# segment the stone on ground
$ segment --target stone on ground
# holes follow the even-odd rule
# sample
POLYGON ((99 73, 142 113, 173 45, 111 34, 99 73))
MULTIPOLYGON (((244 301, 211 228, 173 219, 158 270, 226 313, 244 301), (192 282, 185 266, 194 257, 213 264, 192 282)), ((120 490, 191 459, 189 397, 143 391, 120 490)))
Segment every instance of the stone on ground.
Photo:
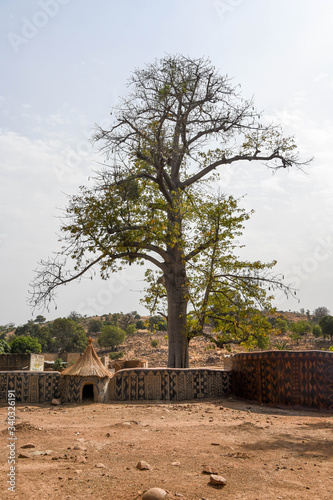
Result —
POLYGON ((163 500, 166 498, 167 492, 164 490, 160 488, 154 487, 156 488, 152 488, 145 492, 142 497, 142 500, 163 500))

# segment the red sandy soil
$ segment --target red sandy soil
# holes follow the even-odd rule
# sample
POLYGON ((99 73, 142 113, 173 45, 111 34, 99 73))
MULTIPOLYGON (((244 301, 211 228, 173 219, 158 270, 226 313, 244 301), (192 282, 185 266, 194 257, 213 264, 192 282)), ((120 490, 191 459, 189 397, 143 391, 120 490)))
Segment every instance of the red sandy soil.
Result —
POLYGON ((175 403, 120 403, 106 404, 86 403, 79 405, 68 404, 53 407, 49 404, 31 405, 16 405, 16 494, 7 491, 8 455, 7 405, 0 407, 0 499, 6 499, 66 499, 129 500, 140 499, 144 490, 158 486, 168 492, 167 499, 190 500, 213 500, 218 499, 237 500, 328 500, 333 498, 333 414, 271 408, 229 398, 216 400, 175 403), (228 481, 225 487, 220 488, 208 485, 210 476, 203 473, 204 466, 209 466, 228 481), (140 471, 136 467, 140 459, 148 462, 152 469, 140 471), (36 447, 25 449, 21 447, 30 442, 36 447), (24 451, 30 458, 17 458, 24 451), (33 455, 37 451, 47 454, 33 455), (83 448, 75 450, 75 445, 83 448))

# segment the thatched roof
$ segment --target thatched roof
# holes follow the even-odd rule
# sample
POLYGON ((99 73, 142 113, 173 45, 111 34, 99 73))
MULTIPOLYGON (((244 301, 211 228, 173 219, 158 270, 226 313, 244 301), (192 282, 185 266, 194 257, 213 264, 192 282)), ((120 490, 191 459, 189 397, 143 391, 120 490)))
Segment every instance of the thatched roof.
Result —
POLYGON ((102 363, 96 353, 92 345, 92 340, 93 339, 89 338, 87 347, 82 356, 71 366, 62 371, 61 374, 62 376, 66 375, 73 376, 94 376, 102 378, 107 377, 111 378, 113 376, 111 374, 102 363))

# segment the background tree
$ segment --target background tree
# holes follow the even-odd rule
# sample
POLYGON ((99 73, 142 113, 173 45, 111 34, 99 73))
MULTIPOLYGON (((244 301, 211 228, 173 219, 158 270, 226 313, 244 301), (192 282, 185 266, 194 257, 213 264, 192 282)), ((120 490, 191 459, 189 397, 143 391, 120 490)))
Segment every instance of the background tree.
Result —
POLYGON ((18 336, 13 339, 10 343, 11 352, 14 353, 37 353, 37 354, 41 353, 41 345, 36 338, 32 338, 31 336, 18 336))
POLYGON ((11 351, 11 349, 9 343, 4 340, 5 339, 0 339, 0 354, 6 353, 10 353, 11 351))
POLYGON ((290 328, 292 332, 301 336, 305 335, 307 333, 311 333, 312 329, 312 326, 308 321, 302 320, 301 321, 295 322, 291 324, 290 328))
POLYGON ((56 344, 54 339, 47 325, 42 327, 38 324, 31 320, 30 320, 25 324, 17 327, 15 331, 15 336, 30 336, 37 339, 41 346, 43 352, 51 352, 49 353, 57 352, 56 344))
MULTIPOLYGON (((108 130, 100 128, 94 138, 101 143, 107 159, 112 159, 111 165, 96 176, 94 188, 81 188, 81 194, 70 199, 62 228, 65 247, 55 257, 42 262, 33 285, 32 304, 37 305, 52 300, 56 287, 80 278, 94 266, 99 264, 101 276, 106 279, 114 272, 133 262, 152 264, 159 272, 158 283, 164 290, 167 301, 167 313, 169 348, 168 367, 185 367, 189 366, 188 345, 190 336, 203 331, 209 309, 214 301, 218 301, 218 285, 222 286, 221 297, 232 286, 231 298, 227 297, 224 306, 232 300, 238 282, 241 290, 236 296, 245 307, 247 289, 253 295, 258 290, 259 302, 264 295, 259 288, 260 272, 268 268, 260 263, 242 263, 237 267, 238 260, 229 253, 234 236, 227 217, 221 212, 220 203, 235 222, 237 211, 235 199, 211 194, 210 188, 216 181, 216 168, 251 161, 261 161, 274 169, 301 166, 293 138, 283 137, 279 127, 262 125, 260 113, 255 110, 252 100, 244 100, 227 77, 219 75, 207 59, 191 59, 181 56, 168 56, 141 70, 135 70, 130 81, 131 91, 115 110, 113 123, 108 130), (203 261, 208 253, 215 263, 219 259, 219 273, 212 274, 203 261), (188 305, 191 298, 195 308, 190 317, 196 316, 194 327, 188 328, 188 305), (200 271, 204 274, 207 291, 200 285, 200 271), (75 263, 72 270, 66 268, 66 258, 75 263), (195 304, 194 297, 199 293, 201 297, 199 305, 195 304)), ((269 283, 272 288, 279 283, 264 276, 264 282, 269 283)))
POLYGON ((330 337, 331 342, 333 339, 333 316, 329 315, 325 315, 319 320, 319 324, 321 328, 324 338, 330 337))
POLYGON ((73 311, 68 315, 67 319, 74 320, 72 321, 78 322, 82 319, 82 315, 76 312, 77 311, 73 311))
POLYGON ((103 325, 100 336, 99 335, 98 341, 99 345, 103 347, 111 347, 113 348, 121 344, 125 341, 126 337, 126 332, 119 327, 114 325, 103 325))
POLYGON ((90 319, 88 323, 88 333, 97 333, 101 331, 102 323, 103 322, 97 319, 90 319))
POLYGON ((58 352, 80 352, 84 351, 88 343, 88 340, 84 328, 75 321, 67 318, 58 318, 52 323, 50 327, 50 331, 51 335, 55 338, 55 345, 58 352))
POLYGON ((330 312, 326 307, 322 306, 317 308, 313 311, 313 317, 314 321, 318 323, 323 317, 329 315, 330 312))
POLYGON ((313 336, 316 338, 318 338, 322 336, 322 331, 320 326, 318 325, 314 325, 312 331, 313 336))
POLYGON ((46 322, 46 318, 42 315, 37 315, 36 320, 35 318, 34 322, 37 323, 41 324, 46 322))

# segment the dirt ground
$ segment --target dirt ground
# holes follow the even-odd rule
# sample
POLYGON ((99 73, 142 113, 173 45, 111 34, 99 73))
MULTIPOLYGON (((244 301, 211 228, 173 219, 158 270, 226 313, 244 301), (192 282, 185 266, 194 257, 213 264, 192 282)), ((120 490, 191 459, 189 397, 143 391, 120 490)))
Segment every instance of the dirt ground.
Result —
POLYGON ((53 407, 48 404, 16 406, 16 494, 7 490, 9 446, 6 405, 0 408, 0 499, 96 499, 129 500, 140 499, 144 490, 158 486, 168 492, 167 499, 189 500, 204 499, 250 500, 295 499, 328 500, 333 498, 333 414, 271 408, 230 398, 216 400, 175 403, 120 403, 106 404, 86 403, 79 405, 69 404, 53 407), (202 472, 208 465, 227 480, 226 486, 220 488, 209 485, 210 476, 202 472), (150 464, 151 470, 139 470, 135 467, 142 459, 150 464), (30 458, 18 458, 20 453, 28 454, 30 458), (34 448, 21 448, 28 443, 34 444, 34 448))

